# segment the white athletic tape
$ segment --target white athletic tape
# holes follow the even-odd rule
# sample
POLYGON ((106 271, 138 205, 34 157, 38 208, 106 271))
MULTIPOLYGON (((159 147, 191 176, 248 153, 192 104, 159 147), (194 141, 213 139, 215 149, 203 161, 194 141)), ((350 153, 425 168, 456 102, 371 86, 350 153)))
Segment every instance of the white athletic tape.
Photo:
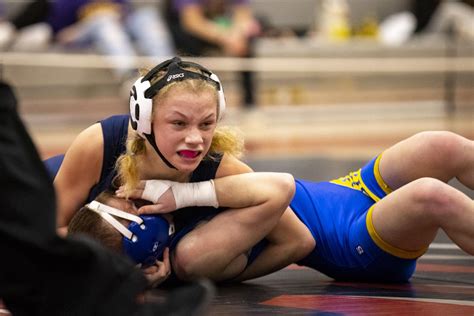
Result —
POLYGON ((177 208, 178 209, 191 206, 211 206, 215 208, 218 208, 218 203, 213 180, 200 182, 192 183, 172 183, 172 189, 176 204, 177 208))
POLYGON ((145 186, 142 196, 142 198, 152 202, 156 204, 160 197, 171 187, 176 205, 176 209, 192 206, 211 206, 217 208, 218 203, 213 180, 193 183, 182 183, 163 180, 147 180, 145 186))
POLYGON ((171 181, 163 180, 147 180, 145 184, 145 186, 144 190, 142 194, 142 198, 151 202, 155 204, 164 193, 172 186, 172 182, 171 181))

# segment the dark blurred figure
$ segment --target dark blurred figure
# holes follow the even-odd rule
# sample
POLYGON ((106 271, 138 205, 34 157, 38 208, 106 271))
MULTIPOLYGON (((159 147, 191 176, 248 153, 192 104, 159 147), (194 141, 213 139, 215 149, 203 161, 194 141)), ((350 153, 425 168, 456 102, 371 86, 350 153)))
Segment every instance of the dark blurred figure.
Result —
POLYGON ((460 39, 471 41, 474 39, 474 0, 412 0, 411 5, 408 11, 396 13, 390 16, 381 23, 380 28, 380 38, 382 42, 391 45, 402 45, 414 35, 424 35, 437 34, 455 36, 460 39))
MULTIPOLYGON (((179 54, 194 56, 207 56, 213 49, 224 55, 236 57, 253 57, 252 45, 253 39, 260 34, 260 26, 253 14, 247 0, 165 0, 165 18, 179 54)), ((244 103, 247 108, 255 105, 255 86, 252 72, 242 72, 242 80, 244 96, 244 103)))
POLYGON ((457 35, 470 40, 474 39, 474 0, 462 0, 458 1, 440 0, 414 0, 412 6, 412 11, 416 19, 416 24, 415 33, 430 32, 430 33, 453 32, 457 35))
POLYGON ((53 186, 45 168, 33 144, 18 115, 15 95, 7 84, 0 82, 0 197, 3 205, 0 211, 0 252, 2 256, 0 263, 0 298, 13 315, 184 315, 195 315, 207 305, 212 288, 207 283, 197 283, 174 291, 162 303, 144 303, 144 293, 147 286, 147 282, 141 271, 125 258, 114 254, 87 238, 63 239, 56 234, 55 196, 53 186))

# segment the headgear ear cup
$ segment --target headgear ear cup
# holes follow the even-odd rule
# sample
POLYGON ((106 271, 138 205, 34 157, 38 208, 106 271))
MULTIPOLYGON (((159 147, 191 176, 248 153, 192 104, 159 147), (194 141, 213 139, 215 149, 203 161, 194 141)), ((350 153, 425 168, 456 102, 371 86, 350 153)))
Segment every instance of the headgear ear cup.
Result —
POLYGON ((154 264, 156 260, 162 260, 165 248, 169 245, 170 239, 169 233, 170 231, 170 225, 166 219, 159 215, 155 216, 146 215, 148 216, 140 216, 143 220, 142 224, 131 222, 128 227, 128 228, 136 238, 129 239, 124 236, 122 242, 126 254, 137 263, 141 263, 143 267, 149 266, 154 264))
POLYGON ((152 110, 153 100, 145 97, 145 92, 151 85, 150 81, 144 80, 143 81, 144 77, 140 77, 136 81, 132 87, 130 95, 130 116, 132 128, 137 131, 137 132, 141 137, 145 138, 145 134, 151 134, 152 116, 152 110))
POLYGON ((117 209, 94 200, 87 205, 87 209, 97 213, 119 232, 123 235, 122 242, 124 251, 132 260, 145 266, 154 264, 156 260, 162 259, 163 251, 169 244, 174 233, 174 224, 170 224, 165 218, 160 215, 147 215, 139 216, 117 209), (130 224, 126 227, 114 217, 130 220, 130 224))

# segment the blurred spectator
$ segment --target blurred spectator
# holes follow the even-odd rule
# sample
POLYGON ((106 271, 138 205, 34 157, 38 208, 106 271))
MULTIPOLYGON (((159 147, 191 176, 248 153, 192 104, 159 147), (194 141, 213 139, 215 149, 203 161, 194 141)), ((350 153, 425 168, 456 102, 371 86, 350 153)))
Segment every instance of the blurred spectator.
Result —
MULTIPOLYGON (((197 56, 207 55, 214 49, 229 56, 240 57, 252 57, 252 40, 260 34, 260 25, 254 17, 247 0, 165 0, 165 16, 176 47, 179 53, 186 55, 197 56)), ((251 72, 242 72, 242 81, 244 93, 244 104, 248 107, 252 107, 255 103, 253 76, 251 72)))
MULTIPOLYGON (((111 59, 115 72, 120 79, 128 77, 133 66, 133 60, 130 56, 136 55, 134 43, 141 54, 157 57, 172 56, 174 52, 166 27, 157 11, 152 7, 140 7, 133 10, 128 0, 57 0, 53 1, 41 0, 35 0, 24 8, 12 21, 16 28, 20 30, 42 23, 47 26, 52 33, 53 42, 67 48, 77 48, 94 47, 99 53, 109 56, 124 56, 124 58, 111 59)), ((28 45, 20 45, 16 43, 12 48, 28 48, 28 45)), ((20 43, 26 42, 19 39, 20 43)))
POLYGON ((390 16, 380 24, 380 38, 383 43, 391 45, 401 45, 411 38, 415 34, 445 34, 450 33, 465 39, 470 40, 474 39, 474 0, 462 0, 458 1, 454 0, 434 0, 430 1, 422 0, 413 0, 409 11, 397 13, 390 16))
POLYGON ((12 40, 14 36, 15 31, 13 25, 8 21, 7 14, 4 2, 0 0, 0 50, 3 50, 9 45, 12 40))
POLYGON ((414 5, 413 12, 417 20, 417 26, 414 33, 424 32, 429 33, 443 33, 452 32, 462 38, 469 40, 474 40, 474 0, 447 1, 449 0, 442 1, 438 0, 434 1, 425 1, 415 0, 414 5))

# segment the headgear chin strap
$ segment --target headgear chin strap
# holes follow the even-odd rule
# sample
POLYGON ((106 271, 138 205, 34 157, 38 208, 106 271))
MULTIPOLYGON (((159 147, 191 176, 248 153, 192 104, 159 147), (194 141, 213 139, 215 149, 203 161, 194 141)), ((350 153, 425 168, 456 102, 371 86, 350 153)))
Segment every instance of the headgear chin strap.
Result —
POLYGON ((226 105, 222 84, 217 76, 209 70, 198 64, 190 62, 184 62, 178 56, 159 64, 144 76, 139 78, 132 87, 130 94, 130 118, 132 128, 143 138, 147 139, 148 141, 168 167, 176 169, 163 155, 158 148, 155 141, 155 136, 152 130, 152 115, 153 97, 164 87, 172 82, 193 79, 204 80, 214 85, 218 93, 218 120, 221 120, 224 114, 226 105), (163 77, 152 85, 150 80, 159 72, 165 70, 167 71, 163 77), (187 67, 193 67, 199 69, 203 74, 183 69, 187 67))
POLYGON ((94 200, 87 205, 89 209, 97 213, 116 229, 123 235, 122 242, 126 254, 137 263, 141 263, 144 268, 154 264, 156 260, 162 259, 164 249, 168 246, 174 231, 174 224, 170 224, 166 219, 159 215, 152 216, 148 215, 137 216, 109 206, 94 200), (129 220, 130 224, 126 227, 113 217, 114 216, 129 220))

